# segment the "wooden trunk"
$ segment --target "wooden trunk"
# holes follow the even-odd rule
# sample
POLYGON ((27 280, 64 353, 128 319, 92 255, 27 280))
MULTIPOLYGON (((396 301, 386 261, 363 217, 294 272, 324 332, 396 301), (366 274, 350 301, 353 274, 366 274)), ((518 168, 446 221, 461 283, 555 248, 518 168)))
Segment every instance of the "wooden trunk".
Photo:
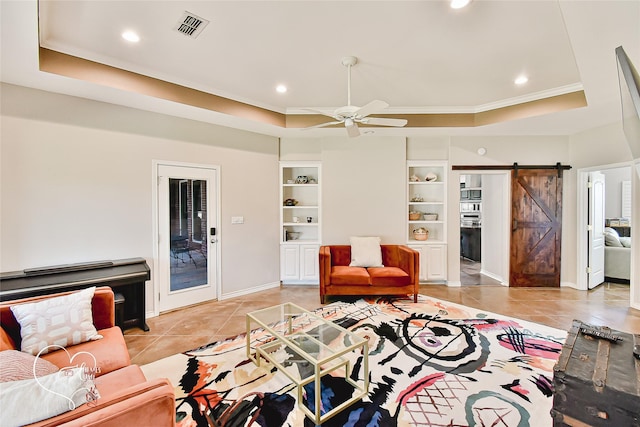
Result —
POLYGON ((554 390, 552 415, 555 427, 566 426, 578 427, 589 426, 631 427, 640 425, 640 361, 634 355, 634 340, 638 340, 640 336, 616 331, 606 327, 593 327, 575 319, 564 345, 558 362, 554 369, 554 390), (598 333, 605 336, 599 338, 598 333))

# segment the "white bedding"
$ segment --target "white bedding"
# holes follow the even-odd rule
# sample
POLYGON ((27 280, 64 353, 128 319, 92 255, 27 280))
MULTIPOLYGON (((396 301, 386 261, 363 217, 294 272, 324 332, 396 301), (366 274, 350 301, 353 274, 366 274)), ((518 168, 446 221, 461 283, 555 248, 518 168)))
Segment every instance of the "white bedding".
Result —
POLYGON ((631 252, 631 248, 623 247, 605 246, 605 277, 617 279, 621 279, 630 280, 631 252))

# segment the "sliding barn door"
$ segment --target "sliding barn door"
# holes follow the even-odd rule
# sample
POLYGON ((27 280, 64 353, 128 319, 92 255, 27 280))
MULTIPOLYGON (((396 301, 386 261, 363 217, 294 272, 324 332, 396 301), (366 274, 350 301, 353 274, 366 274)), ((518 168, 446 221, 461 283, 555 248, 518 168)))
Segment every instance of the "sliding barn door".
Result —
POLYGON ((512 173, 512 224, 510 270, 510 286, 519 287, 539 286, 560 287, 561 239, 562 190, 562 169, 514 169, 512 173))

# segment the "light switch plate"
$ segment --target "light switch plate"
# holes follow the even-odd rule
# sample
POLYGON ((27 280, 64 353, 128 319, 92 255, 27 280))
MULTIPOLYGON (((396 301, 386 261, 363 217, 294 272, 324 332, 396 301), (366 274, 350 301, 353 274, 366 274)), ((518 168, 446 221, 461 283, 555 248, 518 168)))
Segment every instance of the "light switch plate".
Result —
POLYGON ((235 216, 231 218, 231 223, 234 224, 243 224, 244 222, 244 217, 242 216, 235 216))

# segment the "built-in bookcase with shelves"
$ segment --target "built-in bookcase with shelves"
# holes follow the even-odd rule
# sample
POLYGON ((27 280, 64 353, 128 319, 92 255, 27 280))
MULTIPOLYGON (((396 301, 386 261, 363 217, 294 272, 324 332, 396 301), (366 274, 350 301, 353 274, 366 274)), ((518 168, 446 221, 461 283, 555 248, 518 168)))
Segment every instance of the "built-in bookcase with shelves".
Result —
POLYGON ((446 161, 416 161, 407 161, 407 201, 406 220, 407 244, 421 253, 420 281, 446 281, 447 207, 447 183, 448 165, 446 161), (417 240, 414 231, 424 229, 428 230, 428 238, 424 240, 417 240))
POLYGON ((283 283, 296 283, 317 284, 319 281, 318 260, 317 256, 321 242, 321 166, 319 162, 280 162, 280 200, 281 260, 281 279, 283 283))
POLYGON ((409 243, 433 244, 446 242, 446 198, 447 194, 446 179, 446 164, 417 162, 410 162, 408 167, 407 216, 408 225, 407 230, 407 239, 409 243), (413 231, 422 227, 429 231, 428 239, 424 241, 416 241, 413 231), (419 219, 409 219, 411 213, 419 213, 419 219), (427 180, 427 177, 436 177, 432 180, 427 180))

